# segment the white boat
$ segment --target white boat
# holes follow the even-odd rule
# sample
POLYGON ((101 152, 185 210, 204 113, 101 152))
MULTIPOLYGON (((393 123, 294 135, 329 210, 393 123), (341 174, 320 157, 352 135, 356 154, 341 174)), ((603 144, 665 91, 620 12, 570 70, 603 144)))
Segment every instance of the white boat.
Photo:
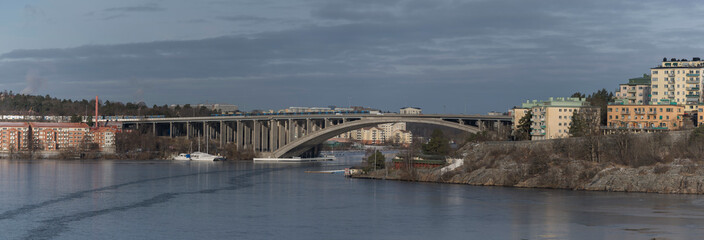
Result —
POLYGON ((222 161, 227 160, 223 157, 218 155, 212 155, 207 153, 199 152, 194 152, 190 154, 190 160, 199 161, 222 161))
POLYGON ((180 153, 180 154, 174 157, 173 160, 191 160, 191 158, 190 154, 184 153, 180 153))

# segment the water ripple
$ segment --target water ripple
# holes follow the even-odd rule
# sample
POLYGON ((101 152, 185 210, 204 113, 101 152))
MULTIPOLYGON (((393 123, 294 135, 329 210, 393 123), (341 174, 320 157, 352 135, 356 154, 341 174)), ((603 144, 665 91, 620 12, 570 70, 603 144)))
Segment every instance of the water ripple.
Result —
MULTIPOLYGON (((35 240, 50 239, 55 237, 67 230, 69 223, 79 221, 88 218, 108 214, 119 211, 125 211, 137 208, 149 207, 156 204, 164 203, 181 195, 200 194, 208 194, 226 190, 235 190, 248 187, 253 186, 249 178, 266 173, 280 170, 284 168, 274 169, 256 170, 241 175, 230 178, 226 187, 207 189, 197 191, 183 192, 163 193, 150 198, 132 204, 92 211, 82 212, 74 214, 57 217, 41 221, 42 225, 29 231, 27 236, 22 239, 35 240)), ((94 190, 82 191, 83 194, 94 190)), ((173 176, 176 177, 182 177, 185 175, 173 176)), ((52 199, 52 203, 57 202, 52 199)), ((141 180, 144 182, 149 180, 141 180)), ((167 177, 159 179, 166 179, 167 177)), ((156 179, 149 179, 152 181, 156 179)), ((124 184, 119 184, 123 186, 124 184)))
MULTIPOLYGON (((19 215, 26 214, 33 210, 57 203, 67 201, 78 199, 86 196, 86 194, 102 191, 109 190, 114 190, 122 187, 156 181, 185 177, 194 176, 204 174, 209 174, 227 172, 233 172, 233 170, 228 171, 222 170, 220 171, 216 171, 197 173, 170 176, 146 179, 134 181, 98 188, 93 189, 74 192, 61 197, 34 204, 28 204, 18 208, 10 210, 0 213, 0 220, 10 219, 19 215)), ((237 171, 242 171, 240 170, 234 170, 237 171)))

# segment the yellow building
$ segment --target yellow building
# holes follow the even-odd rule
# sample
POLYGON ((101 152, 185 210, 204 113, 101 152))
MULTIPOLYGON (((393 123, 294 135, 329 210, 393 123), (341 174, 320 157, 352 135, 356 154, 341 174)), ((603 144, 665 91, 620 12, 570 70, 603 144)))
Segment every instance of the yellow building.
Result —
POLYGON ((650 104, 651 88, 651 77, 645 73, 643 77, 629 79, 629 82, 625 84, 620 84, 618 90, 614 93, 614 97, 620 102, 628 104, 650 104))
POLYGON ((698 104, 701 100, 701 78, 700 74, 704 73, 704 62, 699 58, 694 58, 690 61, 686 59, 673 59, 668 60, 663 58, 661 65, 657 67, 651 68, 651 80, 652 102, 667 102, 685 106, 684 112, 696 112, 698 104))
POLYGON ((523 103, 521 107, 513 109, 513 115, 514 127, 516 127, 521 118, 530 110, 532 114, 532 122, 530 135, 532 140, 540 140, 562 138, 569 137, 569 128, 571 124, 573 114, 585 108, 594 109, 598 112, 598 108, 591 107, 587 102, 579 98, 551 98, 547 101, 540 101, 534 100, 523 103))
POLYGON ((402 122, 398 123, 393 123, 381 124, 375 127, 358 129, 338 135, 336 138, 344 138, 351 139, 362 142, 366 144, 376 144, 393 143, 407 145, 412 142, 412 133, 406 130, 406 123, 402 122))
POLYGON ((677 130, 682 128, 685 110, 685 106, 668 104, 648 105, 632 105, 610 104, 607 109, 607 129, 621 129, 643 131, 670 130, 677 130))
MULTIPOLYGON (((520 119, 522 119, 527 113, 530 109, 530 107, 526 107, 528 108, 516 108, 509 110, 509 112, 512 117, 512 125, 514 130, 516 130, 518 127, 520 119)), ((527 103, 524 103, 524 107, 525 105, 527 103)))

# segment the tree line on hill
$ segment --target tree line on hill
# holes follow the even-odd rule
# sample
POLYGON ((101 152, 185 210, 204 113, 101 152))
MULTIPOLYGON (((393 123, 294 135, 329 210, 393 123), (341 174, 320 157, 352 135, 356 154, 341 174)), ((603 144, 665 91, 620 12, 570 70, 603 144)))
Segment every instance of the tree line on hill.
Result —
MULTIPOLYGON (((94 114, 95 99, 88 100, 84 99, 80 100, 60 99, 47 95, 43 96, 37 95, 18 94, 5 90, 0 93, 0 114, 9 115, 27 115, 50 116, 89 116, 94 114)), ((118 116, 122 115, 127 116, 162 115, 166 117, 193 116, 208 116, 216 112, 204 107, 194 107, 189 104, 172 108, 166 105, 160 106, 154 105, 150 107, 143 102, 135 103, 130 103, 115 102, 107 101, 99 101, 99 115, 104 116, 118 116)))

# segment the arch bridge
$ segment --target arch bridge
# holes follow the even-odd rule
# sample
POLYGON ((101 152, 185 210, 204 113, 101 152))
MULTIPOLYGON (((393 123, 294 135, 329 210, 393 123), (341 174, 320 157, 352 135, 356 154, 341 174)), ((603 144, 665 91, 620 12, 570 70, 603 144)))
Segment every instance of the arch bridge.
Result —
POLYGON ((151 131, 153 135, 175 137, 196 138, 215 142, 221 146, 233 143, 240 149, 252 149, 264 157, 311 157, 319 151, 319 146, 328 139, 346 132, 362 128, 375 126, 379 124, 403 122, 410 123, 417 123, 448 127, 472 133, 478 132, 485 129, 494 129, 500 126, 511 126, 511 116, 469 115, 452 115, 430 114, 415 115, 393 114, 314 114, 312 115, 275 115, 253 116, 226 116, 163 118, 119 119, 126 129, 139 129, 143 131, 151 131))

